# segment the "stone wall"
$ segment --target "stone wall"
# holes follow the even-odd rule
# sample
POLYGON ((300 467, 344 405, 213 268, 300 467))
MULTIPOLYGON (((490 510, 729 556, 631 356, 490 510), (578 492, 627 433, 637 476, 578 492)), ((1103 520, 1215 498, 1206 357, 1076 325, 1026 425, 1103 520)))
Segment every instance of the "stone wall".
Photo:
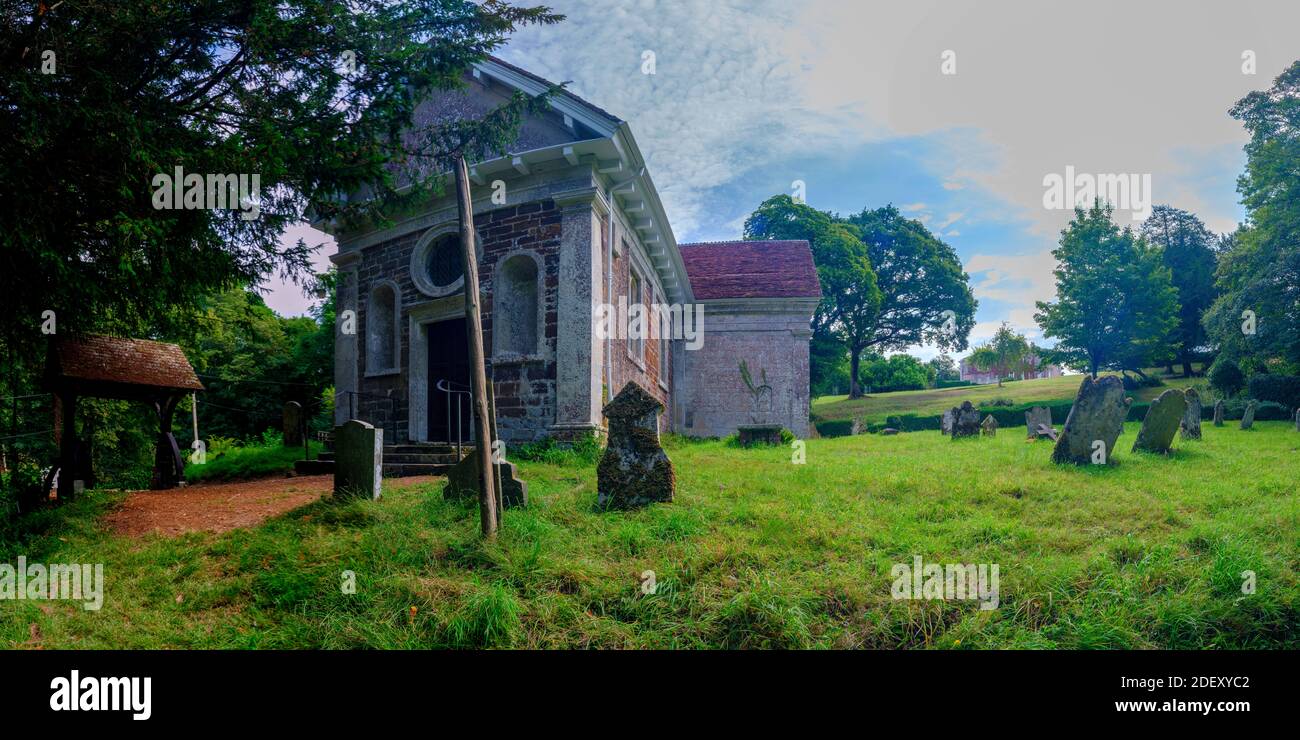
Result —
POLYGON ((755 423, 780 424, 802 439, 808 435, 810 319, 816 302, 803 299, 740 299, 704 302, 703 345, 692 351, 677 343, 683 358, 674 423, 677 432, 692 436, 722 437, 735 433, 740 425, 755 423), (738 367, 744 359, 756 385, 761 383, 762 370, 766 370, 768 384, 772 387, 770 403, 764 401, 757 411, 738 367))

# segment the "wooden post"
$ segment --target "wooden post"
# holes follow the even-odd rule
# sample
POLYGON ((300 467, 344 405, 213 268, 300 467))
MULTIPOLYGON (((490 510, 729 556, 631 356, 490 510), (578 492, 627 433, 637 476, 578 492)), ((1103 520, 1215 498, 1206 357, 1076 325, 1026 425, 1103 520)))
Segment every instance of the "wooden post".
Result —
POLYGON ((77 445, 75 425, 77 398, 74 392, 66 391, 57 396, 60 427, 59 441, 60 451, 60 460, 57 497, 59 504, 64 504, 74 499, 74 481, 78 473, 77 456, 77 445))
MULTIPOLYGON (((496 453, 494 448, 491 452, 495 482, 495 497, 498 528, 504 511, 503 482, 496 467, 497 463, 495 458, 496 453)), ((490 448, 496 444, 498 437, 495 402, 495 396, 494 379, 489 379, 487 383, 489 408, 491 423, 491 440, 490 448)))
POLYGON ((462 154, 455 158, 455 178, 458 197, 460 236, 464 269, 464 289, 473 405, 477 432, 480 473, 479 493, 481 532, 485 538, 495 538, 498 521, 491 450, 490 412, 488 402, 482 331, 475 231, 473 220, 472 199, 466 163, 462 154))

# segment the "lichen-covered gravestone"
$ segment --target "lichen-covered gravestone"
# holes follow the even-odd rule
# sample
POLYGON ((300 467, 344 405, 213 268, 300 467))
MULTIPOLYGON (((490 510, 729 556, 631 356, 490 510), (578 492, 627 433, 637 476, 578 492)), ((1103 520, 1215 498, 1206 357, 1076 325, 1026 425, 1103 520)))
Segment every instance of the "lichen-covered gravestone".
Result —
POLYGON ((598 489, 598 507, 602 509, 629 509, 644 506, 650 503, 672 501, 675 488, 675 474, 670 460, 660 444, 657 418, 664 408, 661 402, 635 382, 629 382, 602 411, 608 421, 608 444, 597 469, 598 489))
POLYGON ((1025 412, 1027 431, 1027 439, 1035 439, 1050 438, 1050 435, 1039 431, 1041 427, 1045 427, 1049 429, 1053 429, 1050 410, 1044 407, 1039 406, 1031 408, 1025 412))
POLYGON ((1170 389, 1165 391, 1150 405, 1137 438, 1133 446, 1133 451, 1143 451, 1162 454, 1167 454, 1188 406, 1183 391, 1176 389, 1170 389))
POLYGON ((945 411, 943 414, 941 422, 941 430, 944 435, 947 436, 951 435, 954 426, 956 414, 956 408, 945 411))
POLYGON ((1256 402, 1252 400, 1248 402, 1240 423, 1240 429, 1247 430, 1252 428, 1256 412, 1256 402))
MULTIPOLYGON (((477 501, 480 481, 480 472, 477 457, 479 453, 477 447, 447 472, 447 483, 444 488, 444 499, 473 498, 477 501)), ((527 506, 527 483, 517 478, 517 472, 514 464, 503 459, 494 465, 494 474, 501 485, 502 503, 507 508, 527 506)))
POLYGON ((282 415, 283 446, 290 447, 301 447, 303 443, 303 410, 301 404, 295 401, 289 401, 283 406, 282 415))
POLYGON ((1214 404, 1213 419, 1213 425, 1219 427, 1224 426, 1224 402, 1220 399, 1214 404))
POLYGON ((969 401, 964 401, 961 407, 953 409, 954 421, 952 436, 954 440, 959 438, 966 437, 978 436, 980 432, 980 420, 978 412, 969 401))
POLYGON ((381 494, 383 453, 383 430, 358 420, 350 420, 335 429, 335 459, 334 490, 335 496, 364 496, 378 500, 381 494))
POLYGON ((995 418, 990 413, 981 424, 982 434, 985 436, 995 436, 998 424, 995 418))
POLYGON ((1090 464, 1094 459, 1094 455, 1102 450, 1094 445, 1099 441, 1104 449, 1104 462, 1109 462, 1116 442, 1123 429, 1123 425, 1132 399, 1125 398, 1122 380, 1115 376, 1107 376, 1095 381, 1089 375, 1083 381, 1053 451, 1052 460, 1057 463, 1090 464))
POLYGON ((1185 440, 1202 440, 1201 420, 1202 414, 1202 405, 1198 394, 1195 389, 1189 388, 1184 393, 1186 401, 1186 409, 1180 426, 1181 438, 1185 440))

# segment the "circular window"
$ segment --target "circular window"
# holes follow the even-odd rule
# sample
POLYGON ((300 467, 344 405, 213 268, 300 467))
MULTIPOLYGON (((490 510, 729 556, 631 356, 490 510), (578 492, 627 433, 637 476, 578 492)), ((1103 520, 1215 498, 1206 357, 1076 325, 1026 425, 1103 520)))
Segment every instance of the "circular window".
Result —
POLYGON ((449 288, 464 278, 463 258, 460 252, 460 242, 457 234, 446 234, 436 239, 430 244, 425 260, 425 273, 432 286, 443 289, 449 288))
MULTIPOLYGON (((444 297, 460 291, 464 284, 464 266, 462 257, 459 232, 455 224, 432 228, 421 237, 411 255, 410 267, 412 282, 419 291, 431 297, 444 297)), ((476 247, 481 259, 481 242, 476 247)))

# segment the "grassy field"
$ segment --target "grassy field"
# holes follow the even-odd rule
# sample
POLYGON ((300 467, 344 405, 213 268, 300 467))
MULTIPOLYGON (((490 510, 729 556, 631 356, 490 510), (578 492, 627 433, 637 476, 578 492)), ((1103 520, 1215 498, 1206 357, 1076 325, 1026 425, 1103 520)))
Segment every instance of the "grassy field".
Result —
MULTIPOLYGON (((1033 403, 1074 399, 1083 378, 1082 374, 1061 377, 1009 382, 1000 387, 995 384, 874 394, 850 402, 845 395, 821 397, 813 400, 813 414, 820 419, 831 420, 859 418, 868 423, 882 422, 891 415, 910 413, 921 415, 938 415, 968 399, 977 406, 995 399, 1010 399, 1014 404, 1033 403)), ((1205 383, 1204 378, 1173 378, 1162 378, 1166 384, 1161 387, 1142 388, 1128 393, 1137 401, 1150 401, 1168 388, 1184 388, 1205 383)))
MULTIPOLYGON (((209 456, 204 464, 198 465, 188 461, 185 469, 186 479, 190 482, 243 480, 285 473, 294 469, 294 462, 303 459, 305 453, 301 447, 285 447, 277 443, 269 445, 253 445, 242 447, 233 447, 209 456)), ((309 441, 310 458, 314 459, 322 449, 321 443, 309 441)))
POLYGON ((990 439, 952 441, 936 432, 811 440, 804 465, 794 465, 789 448, 740 449, 723 442, 668 442, 678 476, 677 501, 630 513, 595 513, 594 465, 521 464, 533 504, 507 513, 498 543, 484 544, 477 536, 477 513, 470 505, 444 502, 436 486, 414 486, 373 502, 317 502, 250 530, 135 540, 107 534, 97 520, 122 494, 93 493, 66 508, 33 517, 25 541, 0 543, 0 562, 104 562, 107 586, 103 610, 91 613, 69 602, 0 601, 0 646, 58 648, 365 648, 504 647, 529 648, 1251 648, 1300 647, 1300 474, 1300 434, 1283 422, 1262 422, 1252 431, 1206 426, 1204 442, 1181 443, 1169 458, 1129 453, 1138 425, 1129 424, 1110 467, 1052 466, 1049 443, 1027 443, 1012 429, 990 439), (891 567, 916 555, 931 563, 996 563, 1000 570, 1000 606, 987 612, 971 601, 908 601, 891 599, 891 567), (656 573, 657 592, 646 596, 639 588, 646 570, 656 573), (356 594, 341 592, 346 570, 356 574, 356 594), (1255 593, 1242 593, 1243 571, 1255 572, 1255 593))

